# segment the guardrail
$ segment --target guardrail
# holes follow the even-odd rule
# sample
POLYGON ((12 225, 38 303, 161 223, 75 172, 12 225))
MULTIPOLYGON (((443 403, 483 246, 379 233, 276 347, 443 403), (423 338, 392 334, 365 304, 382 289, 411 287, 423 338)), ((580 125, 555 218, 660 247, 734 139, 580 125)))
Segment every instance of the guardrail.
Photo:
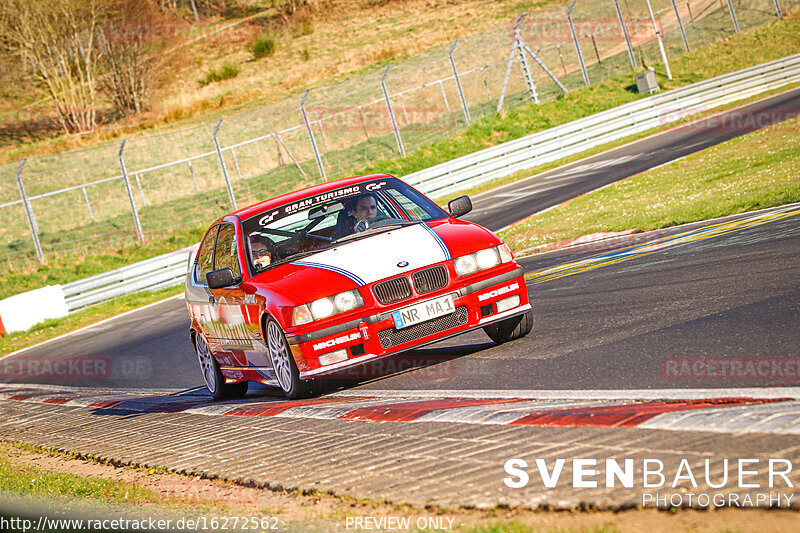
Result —
MULTIPOLYGON (((795 82, 800 82, 800 54, 700 82, 689 86, 648 97, 581 119, 477 152, 408 175, 402 178, 429 195, 442 196, 456 192, 545 163, 558 160, 586 150, 693 114, 795 82)), ((182 283, 187 271, 190 247, 62 286, 68 311, 72 311, 125 294, 146 290, 154 290, 182 283)))
POLYGON ((63 290, 67 308, 70 312, 93 304, 102 302, 121 295, 147 290, 157 290, 167 287, 181 284, 186 276, 191 246, 180 250, 159 256, 101 274, 63 285, 63 290))
POLYGON ((470 154, 405 176, 404 180, 429 195, 439 197, 454 193, 513 173, 567 157, 606 143, 626 137, 737 100, 761 93, 781 86, 800 81, 800 53, 785 58, 731 73, 642 99, 581 119, 470 154))

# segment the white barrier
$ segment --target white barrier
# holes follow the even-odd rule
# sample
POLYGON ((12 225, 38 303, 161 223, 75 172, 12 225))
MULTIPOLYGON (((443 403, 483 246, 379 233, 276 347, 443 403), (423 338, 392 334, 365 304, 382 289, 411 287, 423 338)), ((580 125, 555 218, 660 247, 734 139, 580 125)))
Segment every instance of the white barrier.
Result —
POLYGON ((69 311, 67 307, 62 285, 53 285, 15 295, 0 301, 0 326, 7 333, 26 330, 38 323, 51 318, 60 318, 66 316, 69 311))

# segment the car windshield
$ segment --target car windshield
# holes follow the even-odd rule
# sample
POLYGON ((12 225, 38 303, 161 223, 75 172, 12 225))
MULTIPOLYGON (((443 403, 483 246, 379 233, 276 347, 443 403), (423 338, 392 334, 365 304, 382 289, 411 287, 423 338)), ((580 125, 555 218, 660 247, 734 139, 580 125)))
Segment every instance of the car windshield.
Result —
POLYGON ((385 177, 310 196, 290 204, 267 210, 243 222, 242 226, 251 268, 257 272, 275 265, 292 261, 344 242, 363 238, 401 226, 448 217, 447 213, 424 196, 398 179, 385 177))

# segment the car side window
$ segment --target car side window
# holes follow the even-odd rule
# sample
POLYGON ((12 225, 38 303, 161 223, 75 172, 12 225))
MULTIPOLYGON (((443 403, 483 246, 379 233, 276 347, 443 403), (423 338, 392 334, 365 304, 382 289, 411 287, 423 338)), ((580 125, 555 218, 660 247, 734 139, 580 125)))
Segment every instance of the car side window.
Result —
POLYGON ((206 235, 201 244, 197 257, 196 275, 195 275, 197 283, 206 283, 206 274, 213 270, 213 256, 217 234, 218 226, 214 226, 206 235))
POLYGON ((226 268, 230 268, 232 270, 234 277, 239 277, 241 274, 238 258, 237 249, 237 241, 234 226, 231 224, 224 224, 220 226, 218 237, 216 241, 216 250, 214 262, 215 270, 226 268))

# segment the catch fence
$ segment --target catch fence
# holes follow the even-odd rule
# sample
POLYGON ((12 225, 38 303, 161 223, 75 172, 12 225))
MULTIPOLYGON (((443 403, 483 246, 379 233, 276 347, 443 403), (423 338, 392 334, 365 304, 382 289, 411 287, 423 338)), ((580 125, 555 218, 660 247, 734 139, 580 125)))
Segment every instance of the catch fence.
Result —
POLYGON ((664 61, 745 30, 773 21, 795 7, 799 0, 575 0, 569 4, 525 15, 486 31, 461 38, 417 56, 217 121, 154 135, 144 135, 82 150, 36 157, 0 165, 0 262, 8 266, 47 261, 47 257, 114 249, 127 244, 142 243, 209 221, 227 211, 305 186, 379 166, 382 160, 407 154, 438 141, 476 120, 528 103, 551 100, 567 92, 647 66, 665 69, 664 61))

